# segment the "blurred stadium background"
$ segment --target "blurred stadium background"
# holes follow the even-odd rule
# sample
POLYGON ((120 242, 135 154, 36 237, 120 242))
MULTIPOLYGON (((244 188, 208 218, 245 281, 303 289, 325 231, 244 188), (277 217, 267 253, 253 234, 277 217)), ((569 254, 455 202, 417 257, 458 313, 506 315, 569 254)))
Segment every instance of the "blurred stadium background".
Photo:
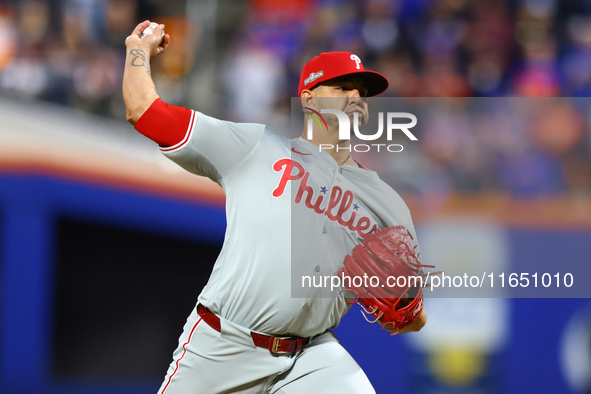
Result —
MULTIPOLYGON (((0 393, 151 393, 159 387, 183 324, 209 274, 224 234, 223 194, 216 185, 181 171, 161 156, 157 148, 127 125, 121 91, 125 38, 139 21, 149 19, 164 23, 173 40, 169 52, 153 62, 153 75, 162 99, 228 120, 267 123, 281 130, 289 121, 290 96, 294 96, 303 63, 321 51, 342 50, 358 53, 366 67, 384 73, 391 82, 387 97, 477 97, 481 100, 518 96, 540 108, 526 124, 509 119, 461 118, 451 113, 433 114, 409 157, 392 156, 392 162, 366 160, 405 197, 415 218, 424 256, 429 262, 453 271, 476 265, 507 272, 522 272, 537 265, 559 269, 565 261, 589 265, 591 252, 591 135, 589 123, 591 84, 591 1, 582 0, 282 0, 196 0, 0 0, 0 393), (540 97, 566 97, 571 99, 545 101, 540 97)), ((352 311, 337 330, 340 339, 361 364, 380 393, 591 393, 591 306, 587 298, 498 298, 486 299, 427 299, 430 322, 422 334, 391 339, 352 311)), ((590 277, 575 277, 576 283, 588 283, 590 277)))

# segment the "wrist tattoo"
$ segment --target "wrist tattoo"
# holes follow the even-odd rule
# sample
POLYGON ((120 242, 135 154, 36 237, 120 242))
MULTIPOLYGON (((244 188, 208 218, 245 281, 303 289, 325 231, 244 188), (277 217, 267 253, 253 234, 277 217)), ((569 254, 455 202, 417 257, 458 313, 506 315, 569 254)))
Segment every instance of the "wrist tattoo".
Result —
POLYGON ((131 49, 130 54, 131 60, 130 64, 134 67, 145 67, 149 75, 151 75, 151 70, 150 65, 145 52, 143 50, 137 49, 131 49))

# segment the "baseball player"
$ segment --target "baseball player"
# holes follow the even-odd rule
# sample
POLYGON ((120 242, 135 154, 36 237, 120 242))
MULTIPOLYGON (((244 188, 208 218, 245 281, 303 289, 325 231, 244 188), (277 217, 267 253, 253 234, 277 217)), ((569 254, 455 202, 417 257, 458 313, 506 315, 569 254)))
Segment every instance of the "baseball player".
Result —
MULTIPOLYGON (((311 139, 306 132, 299 138, 289 140, 263 124, 238 124, 213 118, 194 110, 167 104, 159 98, 150 74, 150 59, 164 52, 171 43, 161 24, 152 33, 141 36, 151 22, 143 21, 126 40, 127 53, 123 85, 128 120, 140 132, 157 143, 164 155, 192 173, 209 177, 224 189, 226 196, 227 228, 223 246, 207 284, 199 296, 196 308, 188 318, 159 394, 195 393, 373 393, 374 389, 364 373, 331 332, 350 307, 352 298, 369 299, 368 293, 344 284, 329 297, 318 287, 302 285, 294 290, 291 282, 300 284, 299 277, 322 277, 341 273, 344 278, 354 275, 352 262, 360 260, 360 254, 351 251, 377 245, 386 228, 404 231, 389 233, 387 242, 405 246, 404 255, 413 255, 417 245, 410 213, 402 199, 373 172, 358 164, 346 148, 351 142, 339 140, 336 118, 326 115, 326 127, 314 123, 311 139), (320 143, 333 145, 335 149, 319 150, 320 143)), ((380 94, 389 84, 381 74, 365 70, 357 55, 343 51, 320 54, 303 67, 298 93, 306 111, 318 111, 328 107, 344 111, 350 118, 364 124, 369 116, 365 97, 380 94)), ((412 303, 411 319, 402 324, 373 307, 365 308, 390 332, 403 333, 420 330, 426 322, 426 314, 415 291, 414 298, 400 299, 398 308, 412 303)))

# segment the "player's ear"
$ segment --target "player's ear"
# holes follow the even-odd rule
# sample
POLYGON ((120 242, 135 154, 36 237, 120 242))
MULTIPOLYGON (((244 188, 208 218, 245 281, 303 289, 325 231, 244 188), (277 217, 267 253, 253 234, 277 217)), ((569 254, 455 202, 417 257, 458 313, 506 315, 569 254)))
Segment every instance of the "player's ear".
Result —
POLYGON ((302 91, 300 95, 300 100, 303 108, 304 107, 315 107, 314 98, 316 96, 315 92, 312 91, 307 89, 302 90, 302 91))

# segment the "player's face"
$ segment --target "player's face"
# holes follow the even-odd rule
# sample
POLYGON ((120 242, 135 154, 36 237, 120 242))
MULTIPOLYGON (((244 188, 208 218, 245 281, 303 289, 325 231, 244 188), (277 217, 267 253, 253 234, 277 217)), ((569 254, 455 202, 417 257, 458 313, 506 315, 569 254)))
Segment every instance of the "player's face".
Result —
MULTIPOLYGON (((345 76, 324 82, 313 90, 316 94, 318 107, 326 109, 337 109, 346 113, 350 119, 352 126, 354 119, 354 114, 358 112, 359 128, 367 123, 369 114, 366 98, 368 90, 365 83, 360 77, 354 76, 345 76)), ((327 123, 334 123, 335 128, 338 129, 338 122, 336 116, 325 116, 327 123)))

